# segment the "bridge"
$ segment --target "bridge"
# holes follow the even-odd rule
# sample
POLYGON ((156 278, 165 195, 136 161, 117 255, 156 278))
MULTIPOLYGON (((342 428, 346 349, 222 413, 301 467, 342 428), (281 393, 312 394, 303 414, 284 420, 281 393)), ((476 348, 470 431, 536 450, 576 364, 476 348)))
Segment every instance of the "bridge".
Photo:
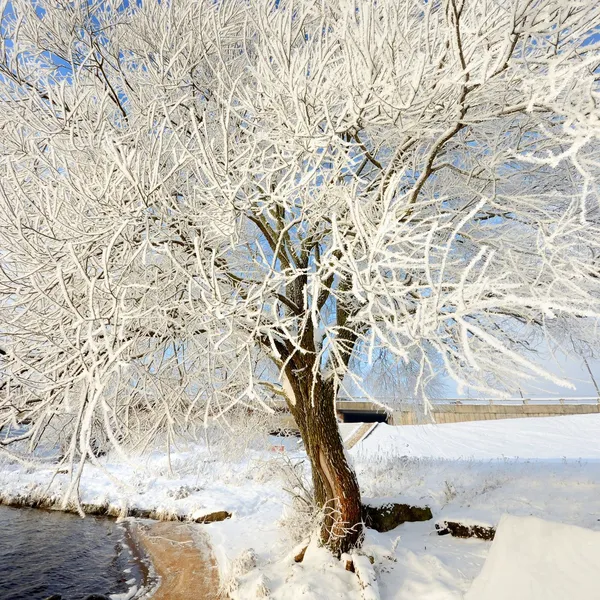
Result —
POLYGON ((432 422, 439 423, 448 423, 530 417, 541 417, 580 414, 593 414, 600 413, 600 397, 564 397, 494 399, 490 398, 450 398, 431 401, 432 408, 427 415, 417 401, 399 401, 393 398, 382 398, 378 399, 382 404, 392 407, 390 411, 365 398, 343 399, 338 401, 336 407, 339 419, 343 422, 384 422, 395 425, 409 425, 432 422))

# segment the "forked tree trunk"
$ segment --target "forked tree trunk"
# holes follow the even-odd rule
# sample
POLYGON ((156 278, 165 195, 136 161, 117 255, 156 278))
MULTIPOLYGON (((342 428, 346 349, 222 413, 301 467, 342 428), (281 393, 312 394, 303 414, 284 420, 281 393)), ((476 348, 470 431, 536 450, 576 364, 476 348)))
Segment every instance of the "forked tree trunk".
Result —
POLYGON ((334 396, 333 387, 322 381, 319 376, 306 375, 302 378, 295 377, 290 381, 295 397, 290 403, 290 409, 300 430, 311 465, 315 499, 316 503, 323 511, 324 518, 321 529, 321 542, 337 556, 360 545, 363 537, 363 525, 361 517, 361 503, 360 492, 356 476, 346 457, 345 450, 339 432, 335 415, 334 396))

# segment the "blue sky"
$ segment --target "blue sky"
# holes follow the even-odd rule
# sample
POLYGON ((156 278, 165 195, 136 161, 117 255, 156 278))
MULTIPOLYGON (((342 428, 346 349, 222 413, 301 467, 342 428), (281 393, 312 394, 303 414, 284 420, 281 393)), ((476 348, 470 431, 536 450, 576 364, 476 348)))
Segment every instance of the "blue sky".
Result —
MULTIPOLYGON (((524 397, 545 397, 568 398, 584 396, 597 396, 596 390, 589 374, 582 359, 575 357, 568 357, 564 354, 556 356, 556 361, 546 360, 540 362, 544 367, 570 381, 576 386, 575 390, 563 388, 547 381, 537 380, 533 382, 524 383, 520 386, 524 397)), ((445 378, 446 390, 445 397, 452 398, 468 397, 469 393, 458 394, 456 382, 445 378)), ((596 381, 600 387, 600 360, 589 360, 588 364, 596 381)), ((476 392, 471 392, 470 397, 476 397, 480 395, 476 392)))

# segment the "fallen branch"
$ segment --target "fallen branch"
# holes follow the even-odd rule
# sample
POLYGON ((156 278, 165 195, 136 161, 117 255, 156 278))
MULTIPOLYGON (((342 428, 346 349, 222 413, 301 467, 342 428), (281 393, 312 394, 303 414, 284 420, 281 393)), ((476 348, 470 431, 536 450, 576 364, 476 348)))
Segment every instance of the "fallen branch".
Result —
POLYGON ((369 557, 363 554, 355 553, 350 554, 354 571, 357 576, 361 590, 362 600, 380 600, 380 595, 375 573, 372 563, 369 557))

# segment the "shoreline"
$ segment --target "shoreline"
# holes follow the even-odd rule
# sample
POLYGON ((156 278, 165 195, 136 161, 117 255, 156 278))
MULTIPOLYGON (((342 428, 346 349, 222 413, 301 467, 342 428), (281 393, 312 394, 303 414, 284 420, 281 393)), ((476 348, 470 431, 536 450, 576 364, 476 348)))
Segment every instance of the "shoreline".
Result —
MULTIPOLYGON (((221 590, 218 566, 207 535, 195 526, 208 521, 193 521, 181 516, 160 514, 161 518, 146 517, 147 514, 159 514, 152 510, 130 509, 128 516, 123 516, 123 511, 116 511, 108 505, 82 504, 85 515, 116 520, 123 523, 123 542, 130 552, 141 573, 140 587, 131 598, 149 600, 187 600, 198 597, 204 600, 226 600, 227 596, 221 590)), ((0 505, 16 509, 26 509, 73 514, 80 514, 73 502, 62 509, 59 500, 52 498, 28 498, 21 496, 9 498, 0 496, 0 505)))
POLYGON ((154 600, 191 600, 191 598, 201 598, 205 600, 226 600, 227 596, 221 590, 217 563, 206 534, 195 527, 193 523, 182 523, 170 521, 151 521, 129 521, 131 536, 138 547, 143 549, 150 561, 155 571, 157 583, 144 597, 154 600))
POLYGON ((9 496, 0 493, 0 506, 6 506, 16 508, 28 508, 76 514, 80 514, 80 507, 85 515, 96 516, 118 519, 136 518, 141 519, 148 519, 159 522, 174 522, 204 524, 221 521, 231 518, 232 514, 225 510, 209 512, 200 516, 194 516, 190 514, 179 514, 163 510, 151 508, 150 509, 134 507, 120 506, 108 503, 95 504, 82 502, 79 506, 75 503, 71 501, 63 508, 62 499, 54 496, 21 495, 9 496))
MULTIPOLYGON (((68 575, 56 568, 59 563, 53 562, 57 548, 52 553, 48 553, 49 545, 42 540, 58 537, 52 534, 52 528, 59 527, 58 539, 63 539, 65 530, 72 538, 69 542, 76 553, 70 557, 72 562, 79 563, 80 551, 85 557, 82 564, 93 571, 98 568, 92 557, 100 545, 100 554, 114 565, 118 564, 121 566, 107 577, 100 588, 97 581, 95 591, 99 598, 127 600, 147 600, 153 597, 157 582, 150 557, 131 532, 132 521, 119 521, 110 517, 88 514, 91 525, 86 525, 81 518, 71 512, 21 505, 0 504, 0 520, 7 524, 9 529, 15 524, 19 533, 21 524, 31 523, 30 529, 23 533, 26 539, 34 530, 36 538, 40 535, 44 549, 41 556, 30 551, 16 550, 20 553, 12 558, 18 560, 23 559, 27 565, 38 560, 50 561, 53 565, 48 572, 43 571, 49 577, 48 582, 38 578, 32 583, 29 572, 25 570, 26 586, 33 585, 47 584, 54 587, 54 593, 42 597, 59 598, 65 593, 72 594, 79 578, 81 566, 67 569, 68 575), (103 537, 107 533, 114 536, 111 543, 105 549, 103 537), (116 591, 113 586, 126 584, 127 588, 116 591), (83 535, 86 540, 82 545, 78 543, 78 535, 83 535), (90 526, 95 533, 90 537, 90 526), (50 517, 50 513, 55 513, 57 517, 50 517), (60 581, 60 589, 55 587, 60 581), (80 522, 83 530, 78 529, 80 522)), ((87 590, 80 588, 79 593, 96 597, 93 589, 87 590)), ((9 560, 3 564, 10 569, 20 565, 9 560)), ((0 569, 0 587, 3 580, 2 568, 0 569)), ((12 592, 25 593, 19 588, 12 592)), ((9 549, 7 558, 11 559, 11 550, 9 549)), ((9 574, 8 584, 10 589, 11 579, 9 574)), ((45 587, 37 592, 47 591, 45 587)))

